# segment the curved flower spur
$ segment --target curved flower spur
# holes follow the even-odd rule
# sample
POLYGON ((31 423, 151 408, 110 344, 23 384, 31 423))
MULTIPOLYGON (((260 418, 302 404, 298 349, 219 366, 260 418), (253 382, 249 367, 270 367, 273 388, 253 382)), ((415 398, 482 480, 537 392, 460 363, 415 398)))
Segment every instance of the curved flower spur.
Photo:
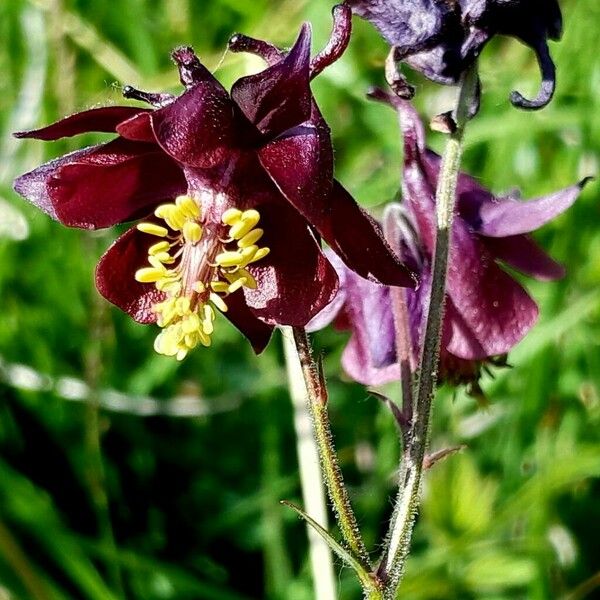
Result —
MULTIPOLYGON (((440 360, 440 380, 454 384, 467 383, 475 394, 479 391, 477 381, 485 365, 502 364, 502 359, 526 334, 537 321, 538 307, 522 286, 501 267, 504 263, 520 272, 542 281, 556 280, 564 275, 564 268, 547 255, 528 234, 558 216, 573 204, 587 180, 554 193, 529 201, 522 201, 513 197, 496 197, 462 172, 458 178, 456 211, 450 252, 440 360)), ((420 284, 416 290, 405 290, 410 334, 410 367, 414 372, 423 336, 424 319, 430 294, 435 233, 435 193, 442 158, 426 147, 424 128, 411 103, 376 89, 371 96, 395 107, 399 115, 404 137, 404 162, 402 184, 403 204, 392 203, 386 208, 385 229, 393 246, 398 248, 401 258, 418 273, 420 284)), ((339 328, 352 330, 352 335, 341 360, 345 371, 355 380, 366 385, 378 385, 401 378, 391 288, 360 279, 332 255, 332 259, 340 278, 340 290, 335 300, 310 323, 309 330, 320 329, 334 319, 339 328)))
MULTIPOLYGON (((479 55, 487 43, 496 35, 513 36, 535 50, 543 81, 535 99, 527 99, 514 90, 509 97, 513 105, 526 109, 540 109, 547 105, 553 97, 556 80, 555 67, 548 48, 548 39, 559 40, 562 32, 562 18, 558 0, 458 0, 454 1, 424 0, 348 0, 354 12, 372 23, 392 47, 390 69, 397 62, 403 62, 433 81, 448 85, 458 84, 461 76, 479 55)), ((400 73, 395 70, 389 73, 390 84, 405 98, 415 92, 400 73)))
POLYGON ((210 346, 216 310, 222 312, 248 337, 256 352, 263 351, 275 325, 303 326, 333 299, 339 285, 336 272, 319 247, 321 236, 349 267, 364 277, 390 285, 414 286, 414 277, 389 248, 378 226, 333 178, 333 154, 329 130, 311 94, 310 80, 342 55, 350 35, 350 9, 341 5, 335 8, 332 38, 323 51, 310 60, 310 26, 305 23, 294 46, 286 54, 268 43, 236 34, 229 43, 232 51, 248 51, 261 55, 269 65, 263 72, 237 80, 229 94, 188 47, 177 48, 172 55, 185 90, 179 97, 163 93, 147 93, 126 86, 124 96, 148 102, 153 108, 113 106, 82 111, 39 130, 15 134, 19 137, 53 140, 90 131, 118 133, 113 141, 64 155, 16 179, 15 190, 50 216, 69 226, 93 229, 144 218, 120 237, 101 258, 96 271, 96 284, 101 294, 141 323, 157 323, 162 329, 155 342, 156 351, 182 359, 197 345, 210 346))

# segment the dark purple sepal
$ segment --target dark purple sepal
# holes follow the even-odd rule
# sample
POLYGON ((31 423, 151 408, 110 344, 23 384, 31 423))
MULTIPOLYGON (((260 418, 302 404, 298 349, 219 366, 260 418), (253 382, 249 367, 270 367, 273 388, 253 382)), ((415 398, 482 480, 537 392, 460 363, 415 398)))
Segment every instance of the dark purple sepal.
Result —
POLYGON ((151 143, 157 143, 152 126, 151 111, 140 113, 118 124, 116 128, 117 133, 122 137, 129 140, 151 143))
POLYGON ((166 153, 182 164, 189 167, 206 168, 213 167, 227 160, 236 144, 236 128, 235 107, 226 91, 213 76, 197 83, 186 91, 167 107, 153 111, 150 115, 155 138, 166 153))
POLYGON ((331 247, 351 269, 363 277, 379 283, 412 288, 417 284, 417 276, 404 265, 400 261, 385 241, 379 224, 364 210, 356 203, 352 196, 335 180, 330 200, 331 211, 329 221, 321 234, 331 247))
MULTIPOLYGON (((507 237, 532 232, 549 222, 565 211, 575 202, 588 179, 580 183, 539 198, 532 200, 524 201, 509 197, 494 198, 487 190, 481 190, 480 194, 461 199, 461 211, 465 210, 467 219, 471 225, 479 234, 490 237, 507 237)), ((459 183, 459 194, 461 193, 459 183)))
POLYGON ((72 153, 40 167, 16 180, 15 189, 33 203, 65 225, 89 229, 108 227, 147 214, 159 202, 183 192, 187 187, 184 177, 177 165, 154 145, 138 143, 118 138, 111 142, 72 153))
POLYGON ((273 137, 309 119, 311 112, 312 95, 310 88, 310 64, 311 30, 309 24, 304 24, 295 44, 287 55, 280 61, 257 74, 243 77, 236 81, 231 90, 231 96, 251 123, 262 133, 273 137))
POLYGON ((247 305, 243 293, 239 291, 228 296, 226 302, 228 309, 225 315, 228 319, 249 341, 255 353, 260 354, 266 347, 271 338, 274 327, 257 318, 247 305))
POLYGON ((30 138, 48 141, 57 140, 66 137, 70 137, 84 133, 95 132, 101 132, 114 133, 118 125, 140 113, 147 112, 147 109, 136 107, 108 106, 82 111, 69 116, 43 128, 29 131, 17 132, 13 135, 18 138, 30 138))
POLYGON ((486 249, 482 242, 473 237, 468 227, 460 218, 456 218, 453 225, 452 244, 449 257, 447 293, 456 310, 454 317, 449 304, 447 323, 450 330, 446 346, 449 352, 463 359, 480 359, 506 353, 521 340, 537 320, 538 307, 521 285, 496 265, 494 258, 486 249))
POLYGON ((284 204, 271 203, 266 205, 256 207, 261 215, 261 223, 265 233, 260 244, 270 248, 270 254, 256 263, 249 266, 249 270, 258 282, 257 290, 243 289, 248 306, 258 318, 271 325, 287 325, 303 327, 322 309, 332 301, 338 289, 338 278, 334 269, 323 253, 303 218, 284 204))
POLYGON ((518 235, 501 238, 482 238, 483 242, 495 259, 500 261, 524 274, 541 281, 550 281, 560 279, 565 276, 565 268, 559 263, 554 260, 528 235, 518 235))
POLYGON ((105 298, 128 314, 137 322, 147 324, 156 322, 156 316, 151 307, 156 303, 164 300, 164 294, 151 285, 140 283, 135 280, 136 271, 147 264, 149 246, 155 241, 151 237, 132 228, 119 237, 108 249, 101 258, 96 268, 96 286, 98 290, 105 298))

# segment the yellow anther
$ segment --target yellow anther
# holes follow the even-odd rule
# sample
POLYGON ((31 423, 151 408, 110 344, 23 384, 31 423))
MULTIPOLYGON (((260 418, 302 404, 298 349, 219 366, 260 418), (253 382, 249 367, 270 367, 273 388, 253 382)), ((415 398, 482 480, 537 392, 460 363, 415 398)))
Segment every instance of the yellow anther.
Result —
POLYGON ((234 208, 230 208, 225 211, 222 215, 222 222, 227 225, 233 225, 237 223, 242 215, 242 211, 238 209, 234 208))
POLYGON ((206 287, 204 283, 200 281, 196 281, 192 286, 193 291, 194 291, 199 294, 205 293, 206 287))
POLYGON ((270 253, 270 248, 266 247, 263 247, 258 249, 252 259, 247 262, 252 263, 253 263, 259 260, 260 260, 266 256, 270 253))
POLYGON ((199 330, 201 325, 200 318, 197 313, 192 313, 186 317, 183 321, 182 325, 182 329, 185 334, 189 334, 199 330))
POLYGON ((177 207, 187 216, 193 219, 199 218, 201 214, 200 209, 198 205, 192 197, 185 195, 177 197, 175 202, 177 207))
POLYGON ((147 222, 142 222, 135 227, 140 231, 152 235, 159 237, 165 237, 168 235, 168 231, 166 228, 156 224, 147 222))
POLYGON ((212 320, 208 319, 206 319, 202 321, 202 329, 204 333, 208 336, 212 335, 214 331, 214 326, 212 320))
POLYGON ((241 258, 242 256, 242 261, 241 266, 245 266, 250 263, 256 254, 259 249, 257 245, 252 245, 247 247, 240 250, 241 258))
POLYGON ((243 276, 229 285, 227 289, 228 293, 232 293, 238 290, 244 286, 246 282, 246 280, 243 276))
POLYGON ((165 277, 157 282, 156 283, 156 288, 160 291, 173 295, 177 295, 181 292, 182 288, 182 282, 171 279, 165 277))
POLYGON ((185 316, 189 314, 191 305, 190 299, 186 296, 183 296, 176 299, 175 305, 177 312, 180 316, 185 316))
POLYGON ((147 268, 142 268, 136 271, 135 276, 136 281, 143 283, 155 283, 164 277, 165 272, 164 268, 162 269, 150 267, 145 267, 147 268))
POLYGON ((198 336, 201 344, 206 347, 210 347, 211 343, 211 339, 203 330, 199 330, 197 333, 198 336))
POLYGON ((148 252, 149 255, 156 255, 162 252, 167 252, 170 248, 170 244, 166 241, 161 241, 156 243, 149 247, 148 252))
POLYGON ((154 211, 154 215, 159 218, 164 219, 169 216, 173 209, 177 208, 174 203, 166 203, 158 206, 154 211))
POLYGON ((154 213, 158 218, 162 218, 167 224, 169 227, 175 231, 180 231, 186 221, 186 217, 183 211, 171 202, 166 204, 160 205, 155 209, 154 213))
POLYGON ((228 309, 223 299, 215 293, 210 293, 209 297, 211 302, 222 312, 226 313, 228 309))
POLYGON ((150 258, 155 258, 159 263, 166 264, 172 264, 175 262, 175 258, 172 256, 167 252, 159 252, 152 257, 148 257, 150 262, 150 258))
POLYGON ((250 272, 245 269, 239 269, 238 275, 246 280, 244 286, 250 289, 257 289, 257 282, 250 272))
POLYGON ((183 226, 183 235, 186 242, 191 244, 195 244, 201 240, 202 234, 202 227, 197 222, 187 221, 183 226))
POLYGON ((223 281, 214 281, 212 282, 211 282, 210 286, 213 292, 218 293, 226 293, 228 292, 229 284, 223 281))
POLYGON ((215 262, 219 265, 223 267, 237 266, 242 264, 244 262, 244 258, 240 252, 231 251, 227 251, 217 255, 215 258, 215 262))
POLYGON ((179 350, 180 336, 176 325, 170 325, 158 335, 156 339, 155 338, 154 348, 158 353, 169 356, 175 356, 179 350))
POLYGON ((257 228, 252 230, 240 239, 237 244, 239 248, 245 248, 253 245, 264 235, 264 229, 257 228))
POLYGON ((203 314, 203 321, 210 320, 210 321, 214 321, 215 317, 216 316, 213 308, 209 304, 205 304, 202 308, 203 314))
POLYGON ((252 209, 243 212, 240 218, 240 220, 231 227, 229 233, 230 237, 234 239, 240 239, 250 232, 260 220, 260 216, 257 210, 252 209))

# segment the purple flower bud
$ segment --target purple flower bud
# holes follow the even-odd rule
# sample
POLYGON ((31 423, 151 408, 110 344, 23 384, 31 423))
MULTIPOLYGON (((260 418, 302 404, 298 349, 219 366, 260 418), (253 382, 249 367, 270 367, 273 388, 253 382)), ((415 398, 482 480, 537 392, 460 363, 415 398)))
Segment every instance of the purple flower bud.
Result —
POLYGON ((457 83, 461 75, 479 55, 488 41, 497 34, 515 37, 532 48, 536 53, 542 75, 542 83, 537 97, 529 101, 516 91, 510 97, 512 103, 520 108, 538 109, 550 103, 555 87, 555 68, 549 53, 547 39, 560 39, 562 31, 562 16, 557 0, 348 0, 355 13, 372 22, 393 48, 393 56, 396 61, 404 62, 433 81, 448 85, 457 83))
MULTIPOLYGON (((564 270, 535 243, 529 234, 566 210, 577 198, 585 182, 530 201, 522 201, 512 197, 495 197, 466 174, 460 174, 457 189, 457 203, 451 241, 440 363, 440 379, 455 383, 470 383, 478 378, 483 364, 496 362, 521 340, 537 321, 538 307, 521 285, 501 267, 506 265, 540 280, 553 280, 563 276, 564 270)), ((394 237, 390 241, 399 251, 402 260, 419 274, 420 284, 417 289, 405 291, 409 315, 413 358, 418 355, 424 332, 424 319, 429 301, 435 236, 435 196, 441 160, 437 154, 426 148, 423 126, 411 104, 390 94, 387 99, 398 109, 404 137, 403 203, 389 205, 386 211, 386 230, 394 237)), ((364 280, 331 257, 340 277, 340 290, 336 299, 312 321, 311 329, 318 329, 335 319, 339 326, 352 330, 352 336, 343 356, 343 367, 353 379, 367 385, 377 385, 400 378, 390 288, 364 280)))

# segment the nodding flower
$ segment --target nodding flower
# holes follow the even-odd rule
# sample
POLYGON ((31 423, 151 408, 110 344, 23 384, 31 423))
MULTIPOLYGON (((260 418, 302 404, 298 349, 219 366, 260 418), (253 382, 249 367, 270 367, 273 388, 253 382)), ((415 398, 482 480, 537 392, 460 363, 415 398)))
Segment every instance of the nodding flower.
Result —
POLYGON ((161 330, 154 345, 157 352, 182 359, 197 345, 210 346, 216 313, 221 312, 247 336, 257 353, 264 349, 276 325, 303 326, 334 298, 338 288, 337 273, 319 246, 322 237, 349 268, 372 280, 391 285, 415 286, 415 278, 385 243, 379 227, 333 177, 333 154, 329 130, 311 94, 310 81, 343 53, 350 35, 350 8, 335 7, 333 33, 325 49, 310 60, 310 26, 305 23, 294 46, 286 53, 266 42, 238 34, 230 39, 230 50, 256 53, 268 63, 262 72, 238 79, 228 93, 188 47, 177 48, 172 55, 185 89, 181 95, 145 92, 126 86, 124 96, 149 103, 149 108, 113 106, 82 111, 37 131, 18 133, 16 137, 52 140, 92 131, 117 133, 113 141, 73 152, 43 165, 15 180, 16 191, 55 219, 68 226, 93 229, 131 221, 140 221, 116 240, 98 262, 95 282, 101 294, 141 323, 157 323, 161 330))
MULTIPOLYGON (((564 275, 564 269, 541 249, 529 234, 562 213, 573 204, 587 180, 557 192, 529 201, 523 201, 514 196, 496 197, 467 174, 461 173, 458 180, 456 211, 451 238, 438 380, 456 384, 466 383, 476 392, 481 371, 489 366, 505 364, 505 355, 527 334, 538 318, 538 307, 522 286, 502 266, 507 266, 542 281, 558 279, 564 275)), ((416 370, 424 332, 424 319, 428 310, 436 229, 435 196, 441 161, 438 155, 426 147, 423 126, 412 104, 395 96, 378 90, 374 97, 393 105, 398 112, 404 137, 404 160, 402 184, 402 202, 388 204, 384 216, 384 228, 391 244, 404 262, 418 273, 420 284, 416 289, 400 290, 405 296, 411 347, 405 350, 412 370, 416 370)), ((338 328, 351 330, 352 335, 341 360, 345 371, 355 380, 366 385, 377 385, 401 379, 392 288, 362 279, 332 255, 330 259, 338 271, 340 290, 334 301, 311 322, 309 330, 320 329, 333 320, 338 328)))
MULTIPOLYGON (((372 23, 392 47, 391 56, 394 62, 403 62, 435 82, 450 85, 458 83, 462 74, 480 54, 486 44, 496 35, 514 36, 535 51, 542 75, 542 82, 537 96, 530 100, 515 91, 511 93, 510 99, 514 106, 526 109, 538 109, 547 105, 553 97, 556 81, 555 67, 548 48, 548 39, 559 40, 562 33, 562 17, 558 0, 459 0, 450 2, 434 0, 347 0, 354 12, 372 23)), ((406 96, 414 92, 402 74, 397 71, 394 86, 406 96)))

